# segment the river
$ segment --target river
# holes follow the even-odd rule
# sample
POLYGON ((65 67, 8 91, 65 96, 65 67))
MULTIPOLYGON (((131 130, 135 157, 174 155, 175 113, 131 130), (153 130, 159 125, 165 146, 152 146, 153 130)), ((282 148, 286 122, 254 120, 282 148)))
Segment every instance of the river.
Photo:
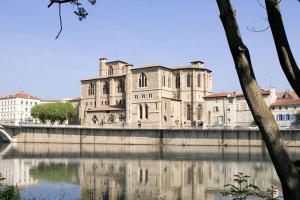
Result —
MULTIPOLYGON (((26 198, 39 197, 50 200, 59 199, 78 199, 89 200, 108 199, 112 200, 117 199, 184 199, 211 200, 222 199, 220 193, 225 184, 233 182, 234 174, 242 172, 250 176, 249 181, 263 189, 272 185, 278 188, 277 193, 281 194, 280 183, 264 147, 233 147, 203 146, 199 147, 183 146, 166 146, 162 147, 150 145, 109 145, 65 144, 16 143, 18 144, 0 144, 0 172, 6 179, 6 183, 10 185, 17 185, 20 189, 22 196, 26 198)), ((300 159, 300 148, 288 148, 292 159, 300 159)))

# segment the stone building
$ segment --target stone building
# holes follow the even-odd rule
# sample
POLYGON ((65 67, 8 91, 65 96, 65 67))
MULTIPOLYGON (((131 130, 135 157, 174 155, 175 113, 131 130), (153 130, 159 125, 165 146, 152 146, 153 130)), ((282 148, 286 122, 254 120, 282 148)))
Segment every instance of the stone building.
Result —
POLYGON ((101 57, 100 61, 99 76, 92 78, 81 80, 81 96, 80 117, 82 125, 95 126, 103 126, 154 127, 161 128, 178 127, 196 125, 202 126, 204 122, 205 117, 204 97, 212 93, 212 74, 210 70, 204 67, 204 63, 200 61, 195 61, 187 66, 175 67, 171 68, 158 65, 147 65, 136 68, 126 62, 118 60, 114 61, 110 61, 101 57))

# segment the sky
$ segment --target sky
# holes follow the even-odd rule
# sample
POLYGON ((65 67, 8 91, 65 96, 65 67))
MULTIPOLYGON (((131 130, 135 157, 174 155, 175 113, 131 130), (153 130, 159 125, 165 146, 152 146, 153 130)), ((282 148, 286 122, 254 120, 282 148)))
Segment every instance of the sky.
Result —
MULTIPOLYGON (((213 71, 213 91, 237 91, 241 90, 222 24, 219 18, 219 12, 216 1, 210 0, 98 0, 95 6, 90 6, 87 0, 81 0, 89 14, 86 20, 80 22, 73 12, 74 8, 70 5, 63 5, 62 9, 63 21, 63 30, 58 40, 54 39, 59 30, 58 6, 47 7, 49 0, 11 0, 1 2, 0 23, 0 96, 19 91, 24 91, 44 99, 55 99, 80 97, 80 80, 98 75, 98 59, 104 57, 110 60, 123 60, 137 67, 147 64, 158 64, 168 67, 188 65, 190 61, 201 60, 205 62, 206 67, 213 71)), ((250 51, 252 62, 260 88, 268 89, 271 85, 275 87, 277 91, 283 91, 291 88, 282 71, 278 59, 270 30, 258 33, 249 31, 247 27, 259 30, 268 27, 266 19, 266 10, 257 4, 257 0, 233 0, 232 3, 237 11, 237 17, 243 39, 250 51)), ((295 57, 299 64, 300 48, 299 34, 300 4, 295 0, 281 2, 282 14, 290 44, 295 57)))

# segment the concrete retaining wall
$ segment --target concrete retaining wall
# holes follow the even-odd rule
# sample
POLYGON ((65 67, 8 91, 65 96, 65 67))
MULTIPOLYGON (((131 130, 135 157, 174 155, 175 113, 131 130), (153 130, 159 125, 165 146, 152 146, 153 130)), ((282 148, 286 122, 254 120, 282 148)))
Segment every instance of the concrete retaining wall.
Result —
MULTIPOLYGON (((197 146, 212 145, 217 146, 217 145, 240 146, 262 146, 263 144, 259 130, 238 129, 232 130, 198 129, 158 129, 154 130, 146 129, 103 129, 74 127, 41 127, 25 126, 21 127, 17 126, 5 126, 5 130, 12 136, 16 137, 18 143, 66 143, 79 144, 77 143, 86 144, 106 144, 149 145, 190 145, 197 146)), ((300 146, 300 130, 283 130, 282 134, 287 146, 300 146)))

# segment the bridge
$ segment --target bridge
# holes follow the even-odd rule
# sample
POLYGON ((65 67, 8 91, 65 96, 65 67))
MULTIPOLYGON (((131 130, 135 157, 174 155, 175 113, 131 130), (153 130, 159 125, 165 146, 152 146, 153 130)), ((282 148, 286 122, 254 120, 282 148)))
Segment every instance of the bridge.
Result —
POLYGON ((0 141, 7 142, 9 143, 16 142, 16 138, 15 137, 11 137, 2 125, 0 125, 0 141))

